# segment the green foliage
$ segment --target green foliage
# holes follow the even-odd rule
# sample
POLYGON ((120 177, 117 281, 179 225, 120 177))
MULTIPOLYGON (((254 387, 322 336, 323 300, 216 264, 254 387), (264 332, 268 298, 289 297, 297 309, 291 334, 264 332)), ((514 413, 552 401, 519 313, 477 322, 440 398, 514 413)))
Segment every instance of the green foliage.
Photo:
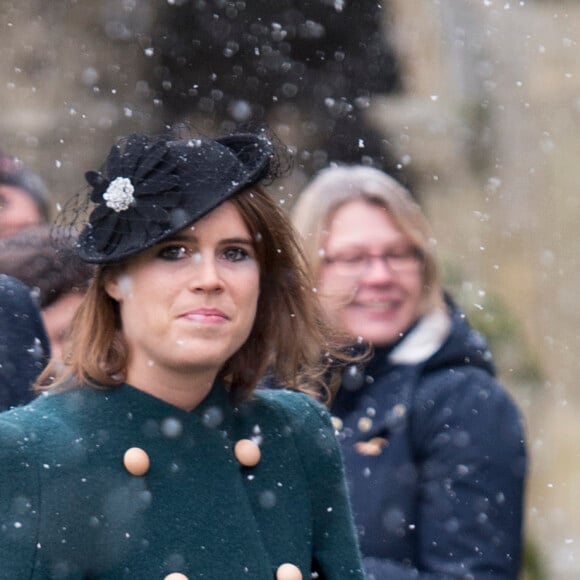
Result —
POLYGON ((545 558, 541 553, 536 543, 531 541, 527 541, 524 547, 522 566, 522 580, 548 580, 548 575, 545 563, 545 558))

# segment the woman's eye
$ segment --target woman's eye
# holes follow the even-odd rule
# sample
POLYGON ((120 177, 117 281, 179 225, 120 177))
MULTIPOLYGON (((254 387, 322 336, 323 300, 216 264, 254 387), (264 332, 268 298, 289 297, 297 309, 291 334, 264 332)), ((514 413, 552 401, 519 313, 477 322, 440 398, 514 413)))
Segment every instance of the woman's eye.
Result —
POLYGON ((367 257, 363 254, 354 254, 352 255, 345 255, 342 259, 345 263, 354 265, 363 263, 367 257))
POLYGON ((415 255, 415 248, 399 248, 385 254, 385 255, 389 256, 394 259, 404 260, 415 255))
POLYGON ((237 262, 242 261, 248 258, 249 256, 248 252, 244 249, 238 247, 226 248, 223 253, 223 257, 228 261, 233 262, 237 262))
POLYGON ((172 246, 167 246, 161 249, 159 253, 159 257, 165 260, 178 260, 183 258, 187 256, 188 252, 186 247, 181 245, 176 245, 172 246))

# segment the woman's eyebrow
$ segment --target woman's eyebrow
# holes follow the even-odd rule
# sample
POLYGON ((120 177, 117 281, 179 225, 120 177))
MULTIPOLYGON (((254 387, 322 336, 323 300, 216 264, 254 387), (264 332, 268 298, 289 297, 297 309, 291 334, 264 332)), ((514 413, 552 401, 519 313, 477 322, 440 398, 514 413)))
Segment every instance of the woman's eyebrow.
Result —
POLYGON ((220 243, 225 244, 238 244, 249 245, 253 246, 253 241, 248 237, 233 237, 231 238, 227 238, 220 240, 220 243))
MULTIPOLYGON (((218 244, 233 244, 254 245, 252 239, 249 237, 234 236, 236 237, 231 237, 225 238, 218 240, 218 244)), ((183 242, 181 243, 190 242, 198 242, 198 237, 192 234, 191 235, 185 234, 178 234, 173 236, 169 237, 164 241, 169 242, 183 242)))

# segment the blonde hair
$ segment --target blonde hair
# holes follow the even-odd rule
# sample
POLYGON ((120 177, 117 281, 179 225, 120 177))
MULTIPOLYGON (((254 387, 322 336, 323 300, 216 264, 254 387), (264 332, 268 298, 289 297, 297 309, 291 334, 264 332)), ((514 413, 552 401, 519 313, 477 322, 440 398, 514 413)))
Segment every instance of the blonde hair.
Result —
MULTIPOLYGON (((329 365, 348 358, 339 345, 340 341, 333 341, 333 333, 325 324, 298 238, 287 216, 264 190, 255 185, 229 198, 240 212, 255 242, 256 253, 260 269, 260 292, 256 317, 250 336, 238 351, 226 362, 219 375, 229 388, 233 398, 246 399, 268 369, 277 385, 293 388, 319 396, 327 389, 326 380, 329 365)), ((127 343, 124 339, 118 303, 105 292, 105 284, 109 276, 124 265, 123 264, 99 265, 72 323, 70 342, 63 367, 53 360, 38 379, 36 385, 37 390, 73 388, 81 383, 96 387, 117 385, 124 382, 128 353, 127 343)))
POLYGON ((325 244, 323 239, 335 212, 343 205, 356 200, 361 200, 385 209, 398 227, 419 252, 423 261, 423 297, 421 307, 422 313, 443 305, 443 301, 433 240, 428 224, 419 206, 405 187, 384 172, 367 166, 355 165, 351 166, 331 166, 321 171, 301 193, 291 212, 293 223, 301 236, 305 255, 310 265, 314 279, 319 280, 323 257, 321 250, 325 244))

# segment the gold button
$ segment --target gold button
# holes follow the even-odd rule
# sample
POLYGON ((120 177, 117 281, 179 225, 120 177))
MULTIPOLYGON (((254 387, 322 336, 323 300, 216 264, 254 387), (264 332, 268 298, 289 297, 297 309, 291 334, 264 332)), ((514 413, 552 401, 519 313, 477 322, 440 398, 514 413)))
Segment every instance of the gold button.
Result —
POLYGON ((236 458, 241 465, 248 467, 252 467, 258 464, 261 458, 261 452, 259 446, 254 442, 248 439, 241 439, 234 445, 234 453, 236 458))
POLYGON ((367 417, 361 417, 357 423, 357 426, 360 431, 365 432, 369 432, 372 427, 373 423, 372 419, 371 419, 367 417))
POLYGON ((387 439, 379 437, 375 437, 367 441, 361 441, 356 443, 355 446, 356 451, 362 455, 371 456, 377 456, 381 454, 384 448, 388 447, 389 443, 387 439))
POLYGON ((343 422, 339 417, 333 416, 331 418, 332 425, 335 430, 339 431, 341 430, 343 426, 343 422))
POLYGON ((150 460, 148 454, 143 449, 136 447, 132 447, 125 452, 123 460, 125 467, 130 474, 137 476, 142 476, 146 474, 150 467, 150 460))
POLYGON ((291 563, 286 563, 278 567, 276 574, 276 580, 302 580, 303 576, 299 568, 291 563))
POLYGON ((181 573, 175 572, 177 573, 170 573, 169 575, 165 576, 164 580, 188 580, 187 576, 181 573))

